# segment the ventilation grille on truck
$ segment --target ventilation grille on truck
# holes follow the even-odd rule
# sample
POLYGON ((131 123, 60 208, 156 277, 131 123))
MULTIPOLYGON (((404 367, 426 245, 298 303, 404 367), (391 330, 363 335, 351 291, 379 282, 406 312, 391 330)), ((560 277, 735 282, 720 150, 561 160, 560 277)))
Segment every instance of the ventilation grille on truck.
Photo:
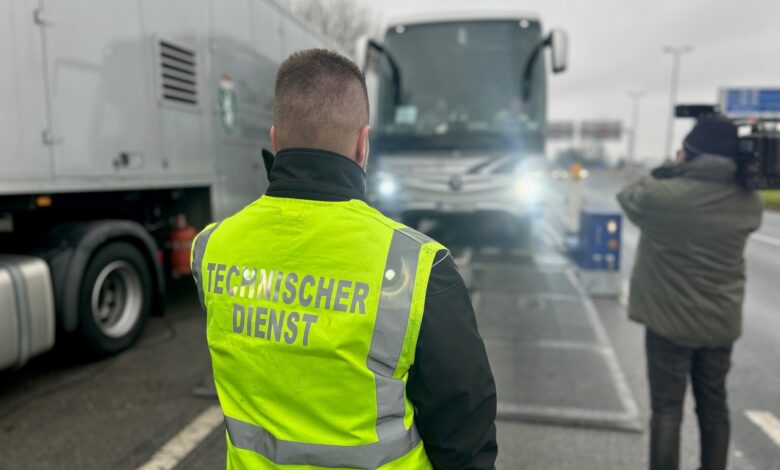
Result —
POLYGON ((161 83, 163 100, 189 105, 197 105, 197 88, 195 51, 164 41, 159 41, 161 83))

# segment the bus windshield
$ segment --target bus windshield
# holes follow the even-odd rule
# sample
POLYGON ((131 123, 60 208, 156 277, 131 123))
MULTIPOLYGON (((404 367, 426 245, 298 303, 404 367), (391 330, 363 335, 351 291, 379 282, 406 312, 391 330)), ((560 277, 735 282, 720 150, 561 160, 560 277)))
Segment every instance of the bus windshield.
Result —
POLYGON ((545 97, 544 54, 538 54, 531 68, 525 98, 523 91, 524 70, 535 48, 542 40, 539 23, 527 20, 512 21, 479 21, 398 26, 386 32, 385 49, 397 64, 400 80, 400 94, 397 98, 393 72, 389 61, 383 57, 380 63, 379 96, 376 138, 382 148, 394 150, 505 147, 542 148, 545 122, 545 97))

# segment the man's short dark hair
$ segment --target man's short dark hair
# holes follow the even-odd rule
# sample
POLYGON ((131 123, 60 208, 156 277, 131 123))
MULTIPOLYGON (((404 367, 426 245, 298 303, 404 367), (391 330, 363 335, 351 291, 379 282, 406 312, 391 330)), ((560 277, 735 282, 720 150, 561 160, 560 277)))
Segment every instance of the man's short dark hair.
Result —
POLYGON ((273 111, 273 119, 279 148, 301 147, 318 148, 346 154, 360 129, 368 124, 369 116, 368 97, 364 75, 352 61, 333 51, 322 49, 309 49, 294 53, 281 64, 276 78, 273 111))

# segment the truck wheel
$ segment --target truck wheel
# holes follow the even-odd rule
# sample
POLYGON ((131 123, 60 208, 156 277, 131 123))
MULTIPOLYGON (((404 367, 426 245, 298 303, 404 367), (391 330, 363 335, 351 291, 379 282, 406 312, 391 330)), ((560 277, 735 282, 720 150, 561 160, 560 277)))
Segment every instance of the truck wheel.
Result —
POLYGON ((84 341, 90 352, 100 356, 112 355, 126 349, 137 341, 144 328, 151 309, 152 285, 148 264, 139 250, 128 242, 112 242, 97 250, 87 265, 82 278, 79 295, 79 330, 84 341))

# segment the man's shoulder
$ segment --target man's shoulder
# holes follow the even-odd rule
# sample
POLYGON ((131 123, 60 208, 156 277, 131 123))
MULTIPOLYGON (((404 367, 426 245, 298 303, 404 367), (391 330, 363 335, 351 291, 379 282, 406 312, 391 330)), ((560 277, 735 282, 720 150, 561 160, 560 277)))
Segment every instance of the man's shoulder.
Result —
POLYGON ((401 223, 395 222, 394 230, 395 230, 408 237, 414 240, 421 245, 432 243, 438 245, 442 249, 446 249, 443 245, 434 239, 427 235, 417 230, 407 226, 401 223))
POLYGON ((236 225, 244 221, 249 216, 248 211, 261 202, 262 197, 252 202, 233 214, 220 220, 211 223, 204 227, 196 237, 197 239, 207 234, 211 240, 211 238, 218 238, 217 234, 223 233, 236 225))
POLYGON ((457 267, 448 248, 428 235, 390 218, 370 206, 366 206, 372 211, 374 217, 398 236, 413 240, 416 244, 433 253, 432 263, 427 291, 429 296, 448 290, 463 282, 457 267))
POLYGON ((383 225, 390 230, 397 232, 401 235, 411 239, 421 245, 430 244, 432 249, 441 250, 448 250, 445 246, 428 235, 408 226, 385 215, 375 208, 365 203, 360 203, 360 210, 368 217, 383 225))
POLYGON ((428 297, 440 295, 450 291, 455 288, 465 284, 461 276, 456 263, 448 250, 442 249, 437 252, 434 258, 428 285, 427 292, 428 297))

